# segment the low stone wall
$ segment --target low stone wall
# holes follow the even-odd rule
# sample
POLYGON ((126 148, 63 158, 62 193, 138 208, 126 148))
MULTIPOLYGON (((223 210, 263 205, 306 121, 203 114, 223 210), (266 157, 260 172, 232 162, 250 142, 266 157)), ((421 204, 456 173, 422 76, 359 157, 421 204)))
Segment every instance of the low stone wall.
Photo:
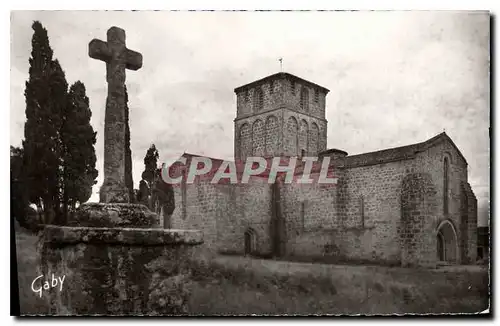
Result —
POLYGON ((41 290, 40 294, 46 301, 51 314, 66 315, 175 315, 186 313, 191 270, 189 261, 195 247, 203 242, 201 231, 170 230, 143 228, 89 227, 63 227, 47 225, 42 233, 38 248, 42 261, 38 275, 44 276, 34 282, 33 288, 41 290))

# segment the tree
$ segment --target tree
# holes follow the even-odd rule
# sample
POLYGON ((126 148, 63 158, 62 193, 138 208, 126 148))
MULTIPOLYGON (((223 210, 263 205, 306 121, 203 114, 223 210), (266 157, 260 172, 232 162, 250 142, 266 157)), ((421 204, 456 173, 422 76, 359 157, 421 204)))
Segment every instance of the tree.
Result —
POLYGON ((165 183, 161 176, 162 168, 158 168, 159 153, 153 143, 148 150, 144 159, 145 169, 142 174, 142 179, 139 185, 139 189, 137 199, 140 203, 146 204, 149 208, 159 214, 163 210, 164 225, 165 229, 170 227, 170 218, 175 208, 175 199, 173 187, 171 184, 165 183))
POLYGON ((159 215, 163 210, 164 228, 171 228, 171 223, 170 219, 175 209, 175 196, 172 184, 165 182, 161 176, 162 169, 161 168, 156 171, 157 178, 155 180, 152 190, 152 202, 155 210, 159 215))
POLYGON ((62 190, 63 222, 66 222, 69 206, 73 211, 77 204, 85 203, 90 197, 92 193, 92 187, 97 181, 98 172, 95 167, 96 163, 96 156, 94 146, 96 142, 96 133, 90 123, 92 114, 89 105, 89 100, 86 94, 86 90, 84 85, 80 80, 70 86, 67 98, 67 101, 62 114, 63 120, 61 131, 62 155, 62 190))
POLYGON ((125 134, 125 182, 126 186, 129 190, 129 197, 132 203, 135 197, 134 194, 133 182, 132 169, 132 161, 130 143, 130 135, 129 118, 128 95, 127 89, 125 85, 125 129, 126 127, 125 134))
POLYGON ((50 214, 54 216, 56 224, 62 225, 66 224, 66 216, 62 214, 61 209, 63 181, 63 171, 62 167, 63 161, 63 147, 61 135, 61 131, 64 119, 63 116, 67 106, 68 84, 65 77, 65 74, 57 59, 52 62, 52 68, 49 80, 50 92, 50 107, 49 123, 52 125, 47 130, 51 140, 45 142, 52 151, 50 160, 53 171, 52 180, 47 186, 49 191, 50 200, 52 204, 50 207, 50 214))
POLYGON ((35 21, 32 26, 34 33, 32 39, 32 50, 30 60, 29 79, 26 83, 25 95, 26 105, 25 139, 23 143, 24 154, 23 159, 23 164, 26 174, 26 185, 29 190, 28 197, 31 202, 36 204, 40 211, 43 207, 45 218, 45 223, 55 222, 60 224, 59 208, 61 180, 60 163, 61 158, 59 134, 62 120, 61 113, 66 101, 67 84, 64 73, 58 61, 52 58, 53 52, 50 47, 47 32, 40 22, 35 21))
POLYGON ((138 188, 137 194, 136 201, 141 204, 143 204, 149 207, 149 197, 150 191, 146 181, 143 179, 142 179, 139 184, 139 190, 138 188))
POLYGON ((28 221, 28 213, 27 209, 29 205, 28 194, 25 182, 25 175, 23 165, 23 149, 11 146, 10 147, 10 170, 11 192, 10 202, 11 208, 11 216, 17 220, 22 227, 29 228, 28 221))
MULTIPOLYGON (((148 196, 150 197, 152 195, 152 191, 153 185, 157 177, 157 173, 156 172, 158 168, 157 166, 159 157, 159 154, 154 144, 152 144, 148 150, 144 159, 145 169, 142 174, 142 178, 147 184, 149 191, 148 196)), ((152 204, 150 203, 149 207, 152 208, 152 204)))

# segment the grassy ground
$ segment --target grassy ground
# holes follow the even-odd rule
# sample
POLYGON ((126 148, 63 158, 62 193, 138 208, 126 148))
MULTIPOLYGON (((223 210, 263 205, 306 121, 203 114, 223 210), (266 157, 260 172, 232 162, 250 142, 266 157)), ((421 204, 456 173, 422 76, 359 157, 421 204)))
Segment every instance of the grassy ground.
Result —
POLYGON ((204 314, 384 314, 407 313, 471 313, 485 310, 488 305, 488 275, 486 270, 478 266, 453 271, 441 270, 409 269, 393 267, 332 265, 249 259, 241 257, 225 257, 221 256, 206 262, 194 271, 194 276, 197 283, 191 304, 191 310, 204 314))
MULTIPOLYGON (((322 314, 379 314, 412 313, 478 312, 486 309, 488 305, 488 275, 486 270, 479 267, 437 271, 374 266, 356 266, 315 264, 219 256, 210 258, 198 257, 194 262, 192 292, 189 308, 190 314, 208 315, 275 314, 301 315, 322 314)), ((20 291, 21 314, 42 314, 46 311, 42 302, 31 290, 31 283, 36 276, 36 267, 39 263, 36 253, 36 237, 20 231, 16 233, 16 238, 20 291)))

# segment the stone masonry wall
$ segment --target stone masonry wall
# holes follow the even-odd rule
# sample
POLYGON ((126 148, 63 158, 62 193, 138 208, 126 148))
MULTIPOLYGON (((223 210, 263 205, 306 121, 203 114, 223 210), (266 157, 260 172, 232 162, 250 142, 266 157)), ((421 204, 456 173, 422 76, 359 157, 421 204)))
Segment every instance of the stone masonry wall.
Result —
POLYGON ((42 275, 42 279, 38 281, 40 286, 46 283, 54 285, 54 278, 63 278, 64 288, 54 287, 50 289, 44 288, 43 296, 50 315, 153 315, 186 314, 188 306, 191 266, 190 260, 194 247, 202 242, 202 234, 198 231, 167 230, 145 228, 63 227, 47 225, 41 234, 38 249, 41 261, 37 275, 42 275))
POLYGON ((283 105, 285 86, 283 80, 275 80, 243 90, 236 94, 237 100, 237 117, 238 119, 267 111, 277 109, 283 105), (261 89, 263 94, 263 108, 259 110, 255 110, 254 101, 257 98, 254 96, 257 89, 261 89), (273 87, 271 92, 271 86, 273 87))
POLYGON ((285 254, 290 255, 321 255, 325 247, 329 242, 329 232, 339 227, 339 218, 336 207, 337 190, 336 185, 304 184, 295 184, 283 184, 281 190, 281 210, 285 225, 286 247, 285 254))
POLYGON ((283 110, 283 150, 286 156, 301 156, 302 150, 304 148, 306 156, 317 156, 319 152, 325 150, 327 145, 326 140, 326 122, 317 118, 304 114, 289 110, 283 110))
POLYGON ((293 79, 282 80, 285 90, 283 100, 286 105, 295 111, 302 113, 321 119, 325 119, 325 104, 326 94, 320 89, 293 79), (300 104, 301 98, 301 94, 303 90, 307 93, 307 103, 303 108, 300 104))
POLYGON ((278 110, 246 118, 235 122, 235 158, 244 160, 250 156, 279 156, 282 146, 282 110, 278 110))
POLYGON ((381 164, 355 167, 346 169, 342 184, 341 198, 342 224, 345 230, 339 233, 337 246, 344 256, 354 259, 379 260, 392 262, 400 260, 400 250, 398 234, 401 218, 401 204, 400 197, 402 180, 406 174, 416 170, 416 163, 412 160, 403 160, 381 164))
POLYGON ((474 263, 477 258, 477 200, 473 192, 469 183, 462 183, 462 201, 460 228, 461 240, 460 238, 461 258, 462 263, 474 263))
POLYGON ((285 106, 289 107, 295 111, 306 114, 321 119, 325 119, 325 111, 326 93, 321 89, 312 85, 301 82, 294 79, 283 78, 276 78, 252 86, 239 91, 236 95, 237 103, 237 118, 240 118, 285 106), (263 107, 259 109, 254 101, 259 99, 256 95, 256 91, 262 91, 263 97, 263 107), (307 94, 307 105, 303 106, 300 105, 301 97, 301 93, 304 89, 307 94))
POLYGON ((185 199, 183 199, 181 186, 175 188, 176 209, 172 217, 172 229, 198 229, 203 231, 204 241, 203 247, 213 252, 244 252, 244 232, 251 228, 256 235, 257 244, 256 249, 258 253, 265 254, 269 253, 271 249, 270 230, 271 206, 271 189, 266 179, 256 179, 247 184, 213 184, 206 182, 186 185, 185 199))
MULTIPOLYGON (((462 221, 461 212, 463 205, 462 201, 463 197, 462 184, 468 185, 467 165, 454 146, 446 140, 423 152, 418 154, 415 160, 420 168, 420 171, 425 171, 430 174, 433 183, 436 189, 436 200, 437 208, 435 216, 432 222, 434 226, 434 232, 437 237, 437 228, 440 223, 445 220, 449 220, 453 225, 457 233, 457 238, 459 246, 464 239, 467 243, 471 238, 475 239, 475 230, 465 227, 467 234, 463 232, 463 228, 461 228, 462 221), (448 212, 446 215, 444 207, 445 202, 444 197, 444 179, 444 158, 447 157, 449 162, 448 189, 448 212)), ((466 220, 477 221, 477 214, 471 214, 466 220)), ((466 262, 462 257, 467 254, 460 250, 459 256, 462 262, 466 262)), ((469 197, 475 197, 471 189, 469 197)), ((477 253, 470 253, 475 256, 477 253)), ((467 221, 463 222, 468 225, 467 221)))
POLYGON ((436 213, 437 208, 436 201, 436 190, 433 184, 431 176, 427 173, 412 173, 405 176, 402 184, 401 197, 401 209, 402 213, 399 231, 401 242, 401 262, 403 266, 428 265, 435 265, 436 259, 436 238, 432 221, 436 213))

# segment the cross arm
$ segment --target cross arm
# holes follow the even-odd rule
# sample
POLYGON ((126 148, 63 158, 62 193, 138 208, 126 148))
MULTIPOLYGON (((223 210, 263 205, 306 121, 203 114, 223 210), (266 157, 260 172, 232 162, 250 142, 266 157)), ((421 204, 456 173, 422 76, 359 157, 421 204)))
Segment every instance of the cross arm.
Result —
POLYGON ((126 64, 126 68, 134 71, 140 69, 142 66, 142 55, 139 53, 135 51, 127 49, 126 64))
POLYGON ((106 42, 97 39, 93 39, 89 44, 89 56, 92 58, 107 62, 111 59, 111 50, 106 42))

